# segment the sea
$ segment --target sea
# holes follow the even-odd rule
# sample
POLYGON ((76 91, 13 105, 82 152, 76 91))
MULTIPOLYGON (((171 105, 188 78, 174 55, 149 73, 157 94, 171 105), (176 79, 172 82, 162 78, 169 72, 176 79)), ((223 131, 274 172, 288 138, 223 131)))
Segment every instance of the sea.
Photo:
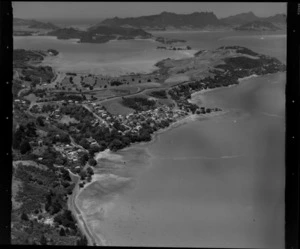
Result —
MULTIPOLYGON (((284 221, 285 209, 284 200, 285 178, 284 148, 285 140, 285 95, 286 73, 277 73, 268 75, 241 80, 239 85, 231 87, 218 89, 193 96, 193 101, 204 107, 218 107, 224 109, 224 114, 208 118, 198 118, 179 126, 156 135, 152 142, 137 144, 116 153, 108 153, 98 160, 98 165, 95 169, 95 181, 83 190, 77 199, 77 204, 81 209, 91 231, 99 243, 115 246, 211 247, 270 248, 284 248, 284 221)), ((58 70, 85 71, 114 74, 134 72, 147 72, 154 69, 153 64, 163 58, 184 58, 192 55, 173 51, 158 51, 154 48, 160 45, 152 41, 116 41, 103 44, 83 44, 46 37, 14 37, 14 48, 39 49, 55 48, 61 52, 57 61, 50 61, 58 70)), ((286 57, 286 34, 282 32, 180 32, 156 32, 155 35, 183 39, 195 50, 213 49, 226 45, 237 45, 244 46, 257 52, 273 56, 285 63, 286 57)))

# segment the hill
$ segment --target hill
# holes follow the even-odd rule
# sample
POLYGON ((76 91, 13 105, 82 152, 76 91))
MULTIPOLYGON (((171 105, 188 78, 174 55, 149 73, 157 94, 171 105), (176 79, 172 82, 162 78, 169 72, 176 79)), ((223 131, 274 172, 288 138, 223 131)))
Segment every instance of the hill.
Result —
POLYGON ((276 14, 276 15, 265 18, 263 18, 263 20, 269 22, 278 27, 281 29, 286 29, 286 24, 287 16, 284 14, 276 14))
POLYGON ((231 26, 236 27, 253 22, 258 21, 264 22, 268 22, 272 24, 281 29, 284 29, 286 26, 286 15, 284 14, 278 14, 268 17, 260 17, 256 16, 253 12, 246 12, 248 13, 243 13, 231 16, 224 18, 222 18, 219 20, 231 26))
POLYGON ((14 28, 15 28, 19 26, 27 26, 28 28, 37 29, 47 29, 51 30, 58 29, 59 27, 49 22, 47 22, 47 23, 34 20, 23 19, 19 18, 13 18, 13 24, 14 28))
POLYGON ((251 22, 250 22, 235 28, 236 30, 243 31, 276 31, 281 29, 270 22, 259 20, 251 22))
POLYGON ((245 24, 249 22, 255 21, 259 19, 253 12, 246 12, 248 13, 243 13, 231 16, 224 18, 222 18, 219 20, 229 25, 231 25, 233 26, 245 24))
POLYGON ((196 12, 189 14, 179 14, 168 12, 163 12, 157 15, 142 16, 138 17, 122 18, 117 17, 103 20, 104 21, 94 26, 103 25, 116 26, 125 27, 123 26, 130 27, 141 28, 147 30, 155 30, 178 29, 203 29, 207 27, 222 27, 226 26, 216 16, 213 12, 196 12))

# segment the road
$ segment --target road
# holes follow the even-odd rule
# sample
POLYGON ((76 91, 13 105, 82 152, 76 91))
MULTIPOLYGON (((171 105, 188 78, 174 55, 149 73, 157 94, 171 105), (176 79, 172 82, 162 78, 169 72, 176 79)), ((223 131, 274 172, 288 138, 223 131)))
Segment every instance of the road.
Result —
POLYGON ((68 170, 71 177, 75 182, 75 186, 72 194, 68 200, 68 207, 75 217, 77 221, 79 228, 82 232, 86 236, 88 241, 88 245, 95 246, 102 246, 98 244, 97 244, 95 239, 93 237, 91 232, 86 224, 86 223, 79 208, 78 208, 76 204, 76 200, 80 192, 79 184, 80 180, 80 177, 74 174, 69 170, 68 170))
POLYGON ((95 118, 96 118, 102 122, 104 122, 107 128, 108 126, 109 128, 109 125, 106 120, 103 119, 90 109, 86 104, 83 104, 81 105, 91 113, 93 114, 95 118))

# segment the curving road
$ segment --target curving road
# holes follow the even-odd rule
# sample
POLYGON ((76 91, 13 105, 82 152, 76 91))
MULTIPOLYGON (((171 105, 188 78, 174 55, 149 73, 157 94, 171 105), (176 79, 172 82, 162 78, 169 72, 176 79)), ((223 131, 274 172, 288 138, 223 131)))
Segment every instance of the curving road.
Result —
POLYGON ((102 246, 98 244, 97 244, 95 239, 94 239, 92 234, 89 229, 80 210, 77 206, 76 204, 76 200, 78 196, 80 193, 79 185, 80 179, 80 177, 74 174, 68 169, 69 173, 72 177, 73 180, 75 177, 75 186, 73 190, 73 192, 68 201, 68 207, 69 209, 73 214, 77 221, 77 223, 79 227, 82 232, 86 236, 88 241, 88 245, 95 246, 102 246))

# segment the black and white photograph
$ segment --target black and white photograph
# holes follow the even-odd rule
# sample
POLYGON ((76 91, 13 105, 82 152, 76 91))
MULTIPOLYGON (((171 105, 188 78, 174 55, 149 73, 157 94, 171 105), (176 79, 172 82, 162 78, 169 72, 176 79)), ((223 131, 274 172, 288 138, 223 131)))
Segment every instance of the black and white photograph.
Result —
POLYGON ((285 248, 285 205, 286 167, 285 162, 287 41, 287 3, 278 2, 27 2, 12 2, 13 16, 13 78, 12 82, 13 106, 12 126, 11 245, 164 247, 285 248))

